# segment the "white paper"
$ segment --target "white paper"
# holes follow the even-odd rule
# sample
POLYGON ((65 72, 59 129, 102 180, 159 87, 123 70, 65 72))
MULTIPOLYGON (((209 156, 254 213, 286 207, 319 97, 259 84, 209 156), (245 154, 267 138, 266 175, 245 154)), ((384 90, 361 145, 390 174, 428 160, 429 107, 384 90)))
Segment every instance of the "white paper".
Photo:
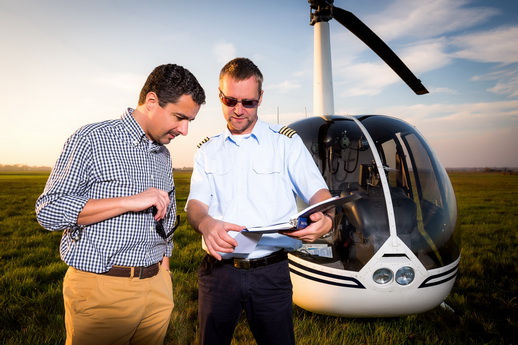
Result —
MULTIPOLYGON (((312 213, 319 212, 324 212, 332 208, 342 204, 356 200, 360 198, 360 196, 356 194, 352 194, 343 197, 335 196, 315 204, 309 206, 298 213, 292 217, 289 222, 263 226, 248 227, 242 231, 245 232, 252 232, 267 233, 276 232, 282 230, 298 230, 297 228, 298 218, 308 218, 312 213)), ((311 222, 308 219, 307 223, 311 222)))
POLYGON ((276 224, 268 226, 248 227, 243 231, 247 232, 251 232, 270 233, 277 232, 280 230, 295 230, 295 226, 294 226, 290 223, 278 223, 280 224, 276 224))
POLYGON ((238 246, 234 250, 233 254, 249 254, 254 250, 262 235, 261 233, 243 232, 239 232, 234 239, 238 242, 238 246))

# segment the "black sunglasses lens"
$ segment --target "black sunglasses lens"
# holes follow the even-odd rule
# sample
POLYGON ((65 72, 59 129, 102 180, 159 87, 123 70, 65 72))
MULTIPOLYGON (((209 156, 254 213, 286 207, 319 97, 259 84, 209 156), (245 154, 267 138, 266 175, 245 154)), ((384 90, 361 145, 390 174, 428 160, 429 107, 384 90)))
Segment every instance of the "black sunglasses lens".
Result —
POLYGON ((229 107, 233 107, 237 105, 238 101, 235 99, 229 98, 225 96, 223 96, 222 99, 223 103, 227 106, 229 107))
POLYGON ((156 224, 156 230, 159 235, 163 238, 165 239, 166 236, 165 231, 163 226, 162 221, 157 221, 156 224))
POLYGON ((245 99, 240 101, 237 100, 238 99, 227 97, 222 92, 220 96, 223 103, 224 104, 229 107, 235 107, 239 102, 246 108, 256 108, 258 105, 259 101, 257 100, 249 100, 245 99))
POLYGON ((243 106, 243 107, 248 108, 253 108, 257 107, 258 101, 256 100, 242 100, 241 102, 243 106))

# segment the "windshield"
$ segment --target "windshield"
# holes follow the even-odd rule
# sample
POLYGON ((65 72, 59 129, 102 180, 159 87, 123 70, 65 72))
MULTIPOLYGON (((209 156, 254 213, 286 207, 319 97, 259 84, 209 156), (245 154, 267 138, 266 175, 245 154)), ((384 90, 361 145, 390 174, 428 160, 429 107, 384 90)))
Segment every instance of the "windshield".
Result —
POLYGON ((390 237, 389 224, 385 195, 391 195, 397 235, 411 250, 427 269, 444 266, 456 260, 461 252, 457 227, 457 208, 452 186, 446 173, 421 135, 414 128, 403 121, 385 116, 362 116, 357 118, 366 129, 375 147, 370 147, 369 142, 357 123, 350 117, 333 116, 325 118, 310 118, 290 125, 303 139, 320 169, 333 195, 360 194, 362 198, 344 205, 337 209, 337 227, 331 245, 328 240, 323 243, 307 244, 297 255, 310 260, 348 270, 359 271, 390 237), (373 150, 379 155, 384 169, 380 172, 376 167, 373 150), (384 193, 379 174, 384 174, 388 183, 389 193, 384 193))
POLYGON ((457 220, 457 206, 452 186, 445 170, 439 162, 424 139, 415 128, 400 120, 388 117, 374 116, 359 119, 378 145, 378 149, 382 158, 390 188, 395 211, 400 203, 408 203, 404 212, 396 212, 397 234, 420 260, 427 269, 444 266, 456 260, 460 254, 460 247, 459 238, 455 237, 457 220))

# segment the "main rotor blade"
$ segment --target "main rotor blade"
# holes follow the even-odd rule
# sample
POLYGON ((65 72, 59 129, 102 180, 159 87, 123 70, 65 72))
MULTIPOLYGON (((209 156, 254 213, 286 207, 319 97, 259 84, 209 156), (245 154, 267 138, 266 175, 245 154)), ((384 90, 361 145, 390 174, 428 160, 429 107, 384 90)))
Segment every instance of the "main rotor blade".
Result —
POLYGON ((421 82, 392 50, 368 27, 353 14, 350 12, 333 6, 333 17, 340 23, 354 34, 368 46, 395 71, 406 84, 418 95, 427 94, 428 91, 421 82))

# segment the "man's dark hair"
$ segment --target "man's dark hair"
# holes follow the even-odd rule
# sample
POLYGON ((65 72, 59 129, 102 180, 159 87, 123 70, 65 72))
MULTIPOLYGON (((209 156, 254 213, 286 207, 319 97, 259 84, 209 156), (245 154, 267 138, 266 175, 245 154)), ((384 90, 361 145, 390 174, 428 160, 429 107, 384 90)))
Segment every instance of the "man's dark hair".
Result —
POLYGON ((148 77, 141 91, 139 99, 139 105, 145 104, 146 95, 150 92, 156 92, 160 106, 164 107, 169 103, 177 103, 180 97, 184 95, 190 95, 196 104, 201 105, 205 103, 205 92, 193 74, 189 71, 181 66, 174 64, 166 64, 156 67, 148 77))
POLYGON ((220 76, 220 80, 225 76, 229 76, 237 81, 242 81, 254 76, 258 82, 259 92, 261 92, 262 88, 263 76, 261 72, 257 66, 253 62, 247 58, 240 57, 234 59, 230 61, 221 69, 220 76))

